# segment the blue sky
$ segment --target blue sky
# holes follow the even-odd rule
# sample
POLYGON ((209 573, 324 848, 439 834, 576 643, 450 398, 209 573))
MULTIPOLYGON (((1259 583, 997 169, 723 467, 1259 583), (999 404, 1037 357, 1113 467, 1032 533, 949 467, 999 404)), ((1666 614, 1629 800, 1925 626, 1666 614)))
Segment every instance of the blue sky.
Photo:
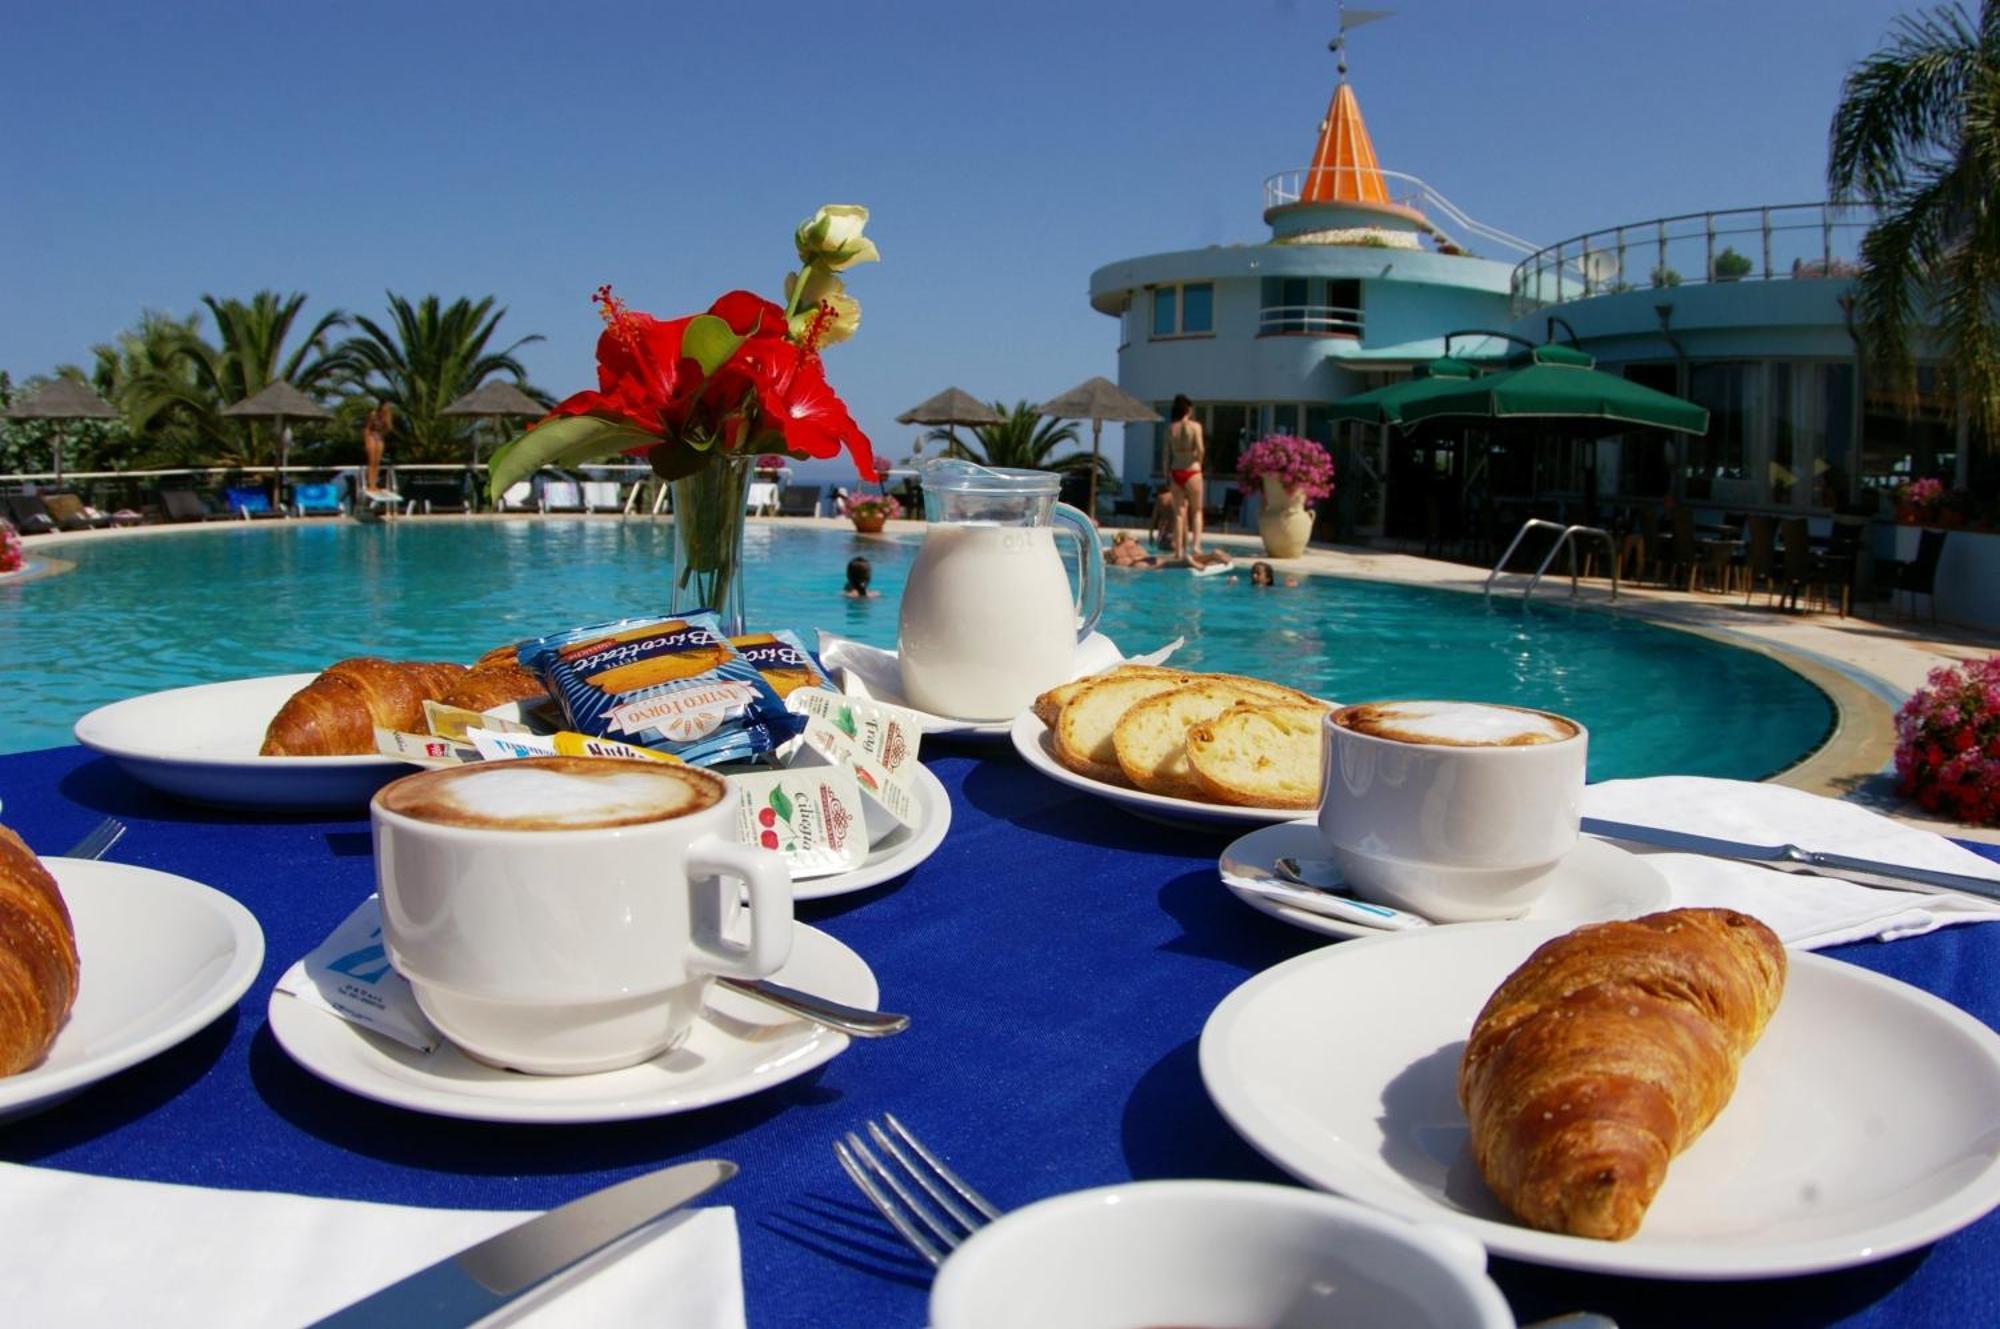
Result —
MULTIPOLYGON (((950 383, 989 398, 1040 400, 1094 373, 1116 377, 1116 326, 1085 301, 1089 272, 1118 257, 1259 237, 1262 178, 1306 163, 1333 81, 1333 5, 1312 0, 1020 0, 1005 6, 860 0, 828 4, 265 3, 76 3, 18 6, 0 26, 7 49, 0 112, 0 366, 20 376, 79 360, 148 307, 186 314, 204 293, 246 296, 262 286, 310 293, 309 317, 334 306, 379 315, 384 292, 495 295, 510 309, 501 330, 548 338, 520 352, 537 384, 558 394, 590 385, 597 321, 587 296, 607 280, 635 307, 667 317, 699 309, 733 285, 777 295, 795 222, 826 200, 867 203, 885 261, 852 274, 865 317, 858 339, 828 352, 830 375, 880 449, 900 457, 914 436, 893 415, 950 383)), ((1664 213, 1822 198, 1826 125, 1846 66, 1875 48, 1903 4, 1865 0, 1511 0, 1416 0, 1352 36, 1353 80, 1384 166, 1421 176, 1478 219, 1540 242, 1664 213)))

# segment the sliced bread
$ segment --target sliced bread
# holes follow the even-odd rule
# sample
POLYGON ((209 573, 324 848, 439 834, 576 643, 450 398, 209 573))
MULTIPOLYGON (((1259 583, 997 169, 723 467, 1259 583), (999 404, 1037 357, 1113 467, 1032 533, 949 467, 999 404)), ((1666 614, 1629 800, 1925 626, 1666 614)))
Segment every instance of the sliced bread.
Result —
POLYGON ((1198 679, 1234 685, 1274 703, 1318 704, 1317 699, 1306 693, 1258 678, 1226 673, 1197 674, 1198 679))
POLYGON ((1323 705, 1281 705, 1237 707, 1212 720, 1191 725, 1186 736, 1187 761, 1194 781, 1215 801, 1246 806, 1298 809, 1317 807, 1320 790, 1323 705))
POLYGON ((1054 730, 1061 708, 1083 688, 1093 683, 1111 678, 1170 675, 1177 677, 1185 676, 1183 672, 1157 666, 1128 663, 1063 683, 1040 694, 1031 705, 1033 712, 1049 729, 1054 730))
POLYGON ((1118 722, 1132 706, 1148 698, 1181 686, 1188 680, 1184 674, 1169 671, 1154 675, 1131 675, 1098 679, 1072 695, 1062 708, 1053 729, 1053 748, 1058 761, 1073 771, 1114 784, 1128 783, 1117 761, 1114 735, 1118 722))
POLYGON ((1116 762, 1128 780, 1140 789, 1168 796, 1198 799, 1207 797, 1188 771, 1185 740, 1190 727, 1199 722, 1215 719, 1236 705, 1269 701, 1264 692, 1213 676, 1199 676, 1189 684, 1139 702, 1126 711, 1113 732, 1116 762))

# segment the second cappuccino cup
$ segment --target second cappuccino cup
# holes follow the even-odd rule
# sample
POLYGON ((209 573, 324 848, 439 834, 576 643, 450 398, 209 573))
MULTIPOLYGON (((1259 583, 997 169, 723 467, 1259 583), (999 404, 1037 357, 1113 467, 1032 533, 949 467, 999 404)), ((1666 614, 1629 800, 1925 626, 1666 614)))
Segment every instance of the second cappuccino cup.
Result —
POLYGON ((1573 720, 1546 712, 1479 703, 1419 701, 1370 703, 1339 708, 1324 721, 1323 776, 1318 826, 1346 882, 1359 893, 1445 923, 1522 916, 1547 889, 1549 875, 1578 840, 1588 741, 1587 730, 1573 720))
POLYGON ((651 762, 555 757, 478 764, 418 773, 386 785, 370 803, 385 947, 428 1018, 452 1042, 480 1061, 531 1073, 576 1075, 638 1064, 679 1044, 698 1016, 710 976, 763 977, 784 964, 792 941, 790 876, 782 857, 734 839, 734 807, 723 779, 702 770, 651 762))

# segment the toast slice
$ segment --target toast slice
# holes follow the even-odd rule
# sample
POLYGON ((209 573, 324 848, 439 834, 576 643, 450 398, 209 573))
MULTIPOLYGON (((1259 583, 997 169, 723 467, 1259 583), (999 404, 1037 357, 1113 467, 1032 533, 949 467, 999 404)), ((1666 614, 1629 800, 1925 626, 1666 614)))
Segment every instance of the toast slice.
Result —
POLYGON ((1226 673, 1196 674, 1197 679, 1233 685, 1273 703, 1282 703, 1318 705, 1318 699, 1306 693, 1258 678, 1226 673))
POLYGON ((1054 730, 1062 707, 1085 687, 1093 683, 1111 678, 1168 675, 1184 677, 1184 671, 1168 669, 1158 666, 1127 663, 1116 665, 1105 670, 1060 684, 1040 694, 1031 705, 1031 709, 1047 728, 1054 730))
POLYGON ((1320 795, 1322 752, 1322 722, 1328 708, 1320 705, 1284 704, 1235 708, 1214 719, 1190 726, 1186 738, 1187 763, 1194 781, 1214 801, 1244 806, 1295 809, 1316 808, 1320 795))
POLYGON ((1189 684, 1139 702, 1125 712, 1113 734, 1116 760, 1125 777, 1141 790, 1173 797, 1204 799, 1208 798, 1190 774, 1186 757, 1186 737, 1191 725, 1216 718, 1239 704, 1260 704, 1273 700, 1264 693, 1220 676, 1198 676, 1189 684))
POLYGON ((1062 764, 1077 773, 1120 786, 1129 783, 1117 762, 1114 735, 1118 722, 1134 704, 1184 685, 1188 675, 1169 671, 1160 674, 1132 675, 1099 679, 1072 695, 1060 711, 1053 730, 1055 755, 1062 764))

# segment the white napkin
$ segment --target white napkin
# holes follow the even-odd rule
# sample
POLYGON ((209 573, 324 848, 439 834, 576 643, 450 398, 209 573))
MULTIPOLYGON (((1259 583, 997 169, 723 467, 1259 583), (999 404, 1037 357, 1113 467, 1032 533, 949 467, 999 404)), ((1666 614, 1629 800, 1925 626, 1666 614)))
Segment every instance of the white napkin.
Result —
MULTIPOLYGON (((304 1325, 533 1214, 428 1209, 104 1178, 43 1168, 0 1164, 0 1300, 8 1324, 217 1329, 304 1325)), ((513 1303, 488 1323, 527 1326, 666 1324, 735 1329, 745 1324, 737 1232, 731 1208, 690 1209, 620 1245, 616 1259, 588 1262, 574 1273, 513 1303)))
MULTIPOLYGON (((1796 844, 1804 848, 2000 880, 2000 866, 1931 832, 1907 826, 1860 806, 1774 784, 1678 776, 1604 782, 1585 788, 1582 815, 1761 845, 1796 844)), ((1786 873, 1747 864, 1625 845, 1642 854, 1670 881, 1675 906, 1727 906, 1760 918, 1790 946, 1810 950, 1870 938, 1890 940, 1929 932, 1948 924, 2000 919, 2000 902, 1864 886, 1831 878, 1786 873)))
MULTIPOLYGON (((912 709, 928 733, 965 729, 968 722, 933 716, 911 707, 903 694, 898 652, 877 648, 822 630, 819 635, 819 656, 845 693, 912 709)), ((1113 641, 1104 634, 1093 632, 1077 646, 1072 677, 1081 677, 1128 661, 1113 641)), ((1158 650, 1130 658, 1132 663, 1161 664, 1185 643, 1180 637, 1158 650)))

